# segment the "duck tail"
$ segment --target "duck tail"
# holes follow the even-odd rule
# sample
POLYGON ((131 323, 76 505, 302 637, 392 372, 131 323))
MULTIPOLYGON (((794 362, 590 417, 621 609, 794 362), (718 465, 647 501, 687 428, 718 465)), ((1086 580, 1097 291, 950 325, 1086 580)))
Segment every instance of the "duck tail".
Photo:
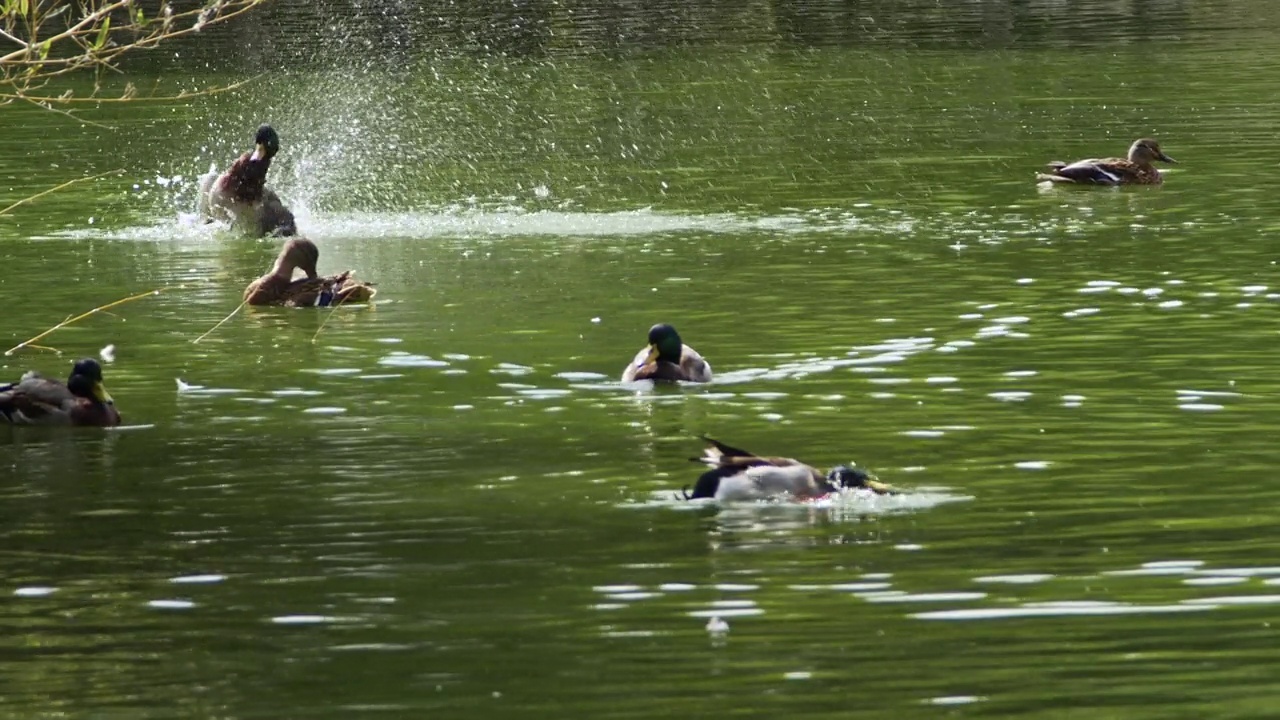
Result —
POLYGON ((1060 175, 1044 173, 1037 173, 1035 177, 1037 181, 1046 181, 1056 183, 1074 184, 1076 181, 1071 178, 1060 175))
POLYGON ((709 443, 710 447, 704 449, 704 456, 708 458, 713 459, 717 462, 724 457, 756 457, 751 452, 725 444, 706 435, 698 436, 705 442, 709 443))

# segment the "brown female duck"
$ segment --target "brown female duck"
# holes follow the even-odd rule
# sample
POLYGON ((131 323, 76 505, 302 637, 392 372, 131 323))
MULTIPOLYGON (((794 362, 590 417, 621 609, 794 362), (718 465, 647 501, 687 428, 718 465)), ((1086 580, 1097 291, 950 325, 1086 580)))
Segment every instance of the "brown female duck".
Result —
POLYGON ((270 272, 250 284, 244 292, 245 302, 250 305, 316 306, 321 307, 348 303, 369 302, 377 292, 372 286, 354 281, 351 277, 354 272, 348 271, 335 275, 319 277, 316 268, 319 252, 313 241, 302 238, 292 238, 285 243, 270 272), (300 269, 306 274, 305 278, 293 280, 294 271, 300 269))
POLYGON ((655 324, 649 331, 648 346, 640 350, 631 363, 626 367, 622 376, 622 382, 630 382, 639 380, 703 382, 710 382, 712 378, 711 367, 698 352, 683 343, 681 337, 670 324, 655 324))
POLYGON ((12 424, 41 425, 115 426, 120 424, 121 418, 103 384, 101 365, 95 360, 87 358, 76 362, 66 384, 45 378, 33 371, 27 373, 16 383, 0 386, 0 417, 12 424))
POLYGON ((222 220, 230 223, 233 227, 252 234, 290 236, 297 234, 294 216, 271 189, 265 187, 266 178, 272 159, 279 150, 280 138, 271 125, 261 125, 255 136, 255 149, 242 155, 221 175, 210 173, 201 178, 198 202, 198 213, 208 222, 222 220))
POLYGON ((794 459, 783 457, 761 457, 744 450, 726 445, 703 435, 703 440, 709 443, 702 456, 691 460, 709 465, 713 468, 701 475, 690 494, 687 485, 682 494, 684 499, 713 498, 719 501, 758 500, 774 497, 785 497, 793 499, 811 499, 844 489, 868 489, 878 494, 896 494, 897 490, 891 486, 880 482, 863 470, 843 465, 836 466, 824 474, 814 467, 794 459))
POLYGON ((1164 153, 1155 139, 1143 138, 1135 141, 1130 147, 1126 158, 1087 159, 1068 164, 1058 161, 1052 162, 1047 166, 1050 172, 1037 174, 1037 180, 1059 183, 1092 184, 1097 185, 1159 184, 1163 182, 1162 174, 1153 164, 1155 160, 1171 163, 1177 162, 1164 153))

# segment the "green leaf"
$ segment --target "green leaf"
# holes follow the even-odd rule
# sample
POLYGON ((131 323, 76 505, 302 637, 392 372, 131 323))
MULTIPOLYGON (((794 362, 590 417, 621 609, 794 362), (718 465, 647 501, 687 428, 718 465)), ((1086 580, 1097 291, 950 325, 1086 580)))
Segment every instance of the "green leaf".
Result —
POLYGON ((18 14, 24 16, 28 14, 29 10, 29 0, 17 0, 16 4, 18 14))
POLYGON ((109 16, 104 18, 97 37, 92 47, 96 50, 102 49, 105 45, 108 39, 109 35, 111 20, 109 16))
POLYGON ((143 10, 140 6, 136 8, 135 17, 135 22, 139 25, 144 25, 146 21, 145 14, 143 10))
POLYGON ((42 42, 37 46, 38 58, 42 61, 47 58, 51 48, 51 44, 49 40, 42 42))

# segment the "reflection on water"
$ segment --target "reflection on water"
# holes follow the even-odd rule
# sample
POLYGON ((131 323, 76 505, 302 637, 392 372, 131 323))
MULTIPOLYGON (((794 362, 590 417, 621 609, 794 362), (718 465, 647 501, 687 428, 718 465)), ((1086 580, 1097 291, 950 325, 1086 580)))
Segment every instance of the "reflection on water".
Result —
MULTIPOLYGON (((1280 603, 1280 595, 1269 591, 1271 586, 1280 585, 1280 568, 1272 567, 1206 568, 1204 561, 1152 561, 1130 570, 1104 571, 1100 576, 1060 577, 1050 574, 976 577, 968 580, 979 589, 914 591, 897 589, 891 573, 864 573, 855 579, 823 585, 791 583, 777 587, 758 583, 719 583, 705 587, 687 583, 664 582, 650 587, 637 584, 612 584, 593 587, 605 600, 592 606, 594 610, 614 612, 633 607, 643 601, 683 607, 688 616, 729 618, 765 615, 767 611, 755 597, 768 597, 780 608, 791 604, 774 596, 797 593, 803 596, 824 593, 850 597, 867 603, 913 606, 903 611, 911 618, 926 620, 972 621, 1038 617, 1060 617, 1176 613, 1224 610, 1243 605, 1264 605, 1280 603), (1045 597, 1056 591, 1089 594, 1090 582, 1103 577, 1153 577, 1181 577, 1181 585, 1195 587, 1252 584, 1254 592, 1228 595, 1197 595, 1188 593, 1178 602, 1149 604, 1119 600, 1066 599, 1018 601, 1014 588, 1033 588, 1023 592, 1030 597, 1045 597), (917 610, 915 605, 951 605, 957 603, 962 606, 939 610, 917 610), (1000 586, 1000 595, 993 597, 984 587, 1000 586)), ((1150 585, 1126 587, 1110 583, 1105 592, 1112 597, 1150 592, 1150 585)))

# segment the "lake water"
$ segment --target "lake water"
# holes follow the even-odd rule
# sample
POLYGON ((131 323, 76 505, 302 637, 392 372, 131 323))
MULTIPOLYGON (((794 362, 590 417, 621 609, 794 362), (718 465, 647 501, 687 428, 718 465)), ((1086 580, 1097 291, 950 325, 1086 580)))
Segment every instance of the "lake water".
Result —
POLYGON ((63 355, 28 348, 0 360, 6 379, 32 368, 63 377, 72 359, 115 346, 105 379, 128 425, 110 432, 0 428, 3 713, 17 717, 835 717, 1270 718, 1275 712, 1270 671, 1280 599, 1280 542, 1274 539, 1280 379, 1275 369, 1279 196, 1276 191, 1280 7, 1263 1, 835 3, 478 6, 470 9, 289 3, 136 64, 139 86, 198 87, 268 72, 242 90, 185 104, 89 108, 90 127, 28 107, 0 107, 0 206, 78 176, 124 171, 29 202, 0 220, 5 348, 84 310, 139 292, 161 291, 46 337, 63 355), (270 265, 280 241, 245 239, 192 222, 195 177, 241 152, 264 120, 283 137, 271 179, 321 249, 321 272, 353 269, 380 289, 374 308, 245 310, 196 345, 191 342, 238 305, 244 286, 270 265), (689 506, 672 495, 697 477, 700 434, 825 466, 854 460, 911 493, 796 505, 689 506), (1040 189, 1032 176, 1047 160, 1118 154, 1150 134, 1177 160, 1160 188, 1040 189), (615 381, 658 321, 672 322, 718 373, 709 386, 641 390, 615 381))

